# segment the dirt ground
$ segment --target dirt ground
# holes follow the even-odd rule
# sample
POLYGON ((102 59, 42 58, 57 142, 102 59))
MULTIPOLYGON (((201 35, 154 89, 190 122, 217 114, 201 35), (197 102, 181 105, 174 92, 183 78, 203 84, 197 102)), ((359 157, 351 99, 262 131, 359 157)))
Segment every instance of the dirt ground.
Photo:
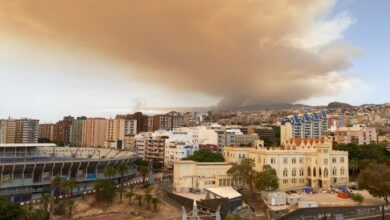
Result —
MULTIPOLYGON (((180 215, 180 210, 163 201, 157 205, 157 212, 153 211, 155 210, 152 204, 148 210, 144 201, 141 208, 138 206, 138 202, 133 197, 131 204, 129 204, 128 200, 124 197, 121 203, 119 201, 119 195, 115 200, 110 206, 103 204, 97 204, 95 201, 94 194, 89 196, 85 197, 85 199, 80 198, 76 199, 76 209, 71 219, 90 220, 107 220, 105 219, 116 220, 128 219, 135 220, 142 220, 146 219, 151 220, 170 220, 179 219, 180 215)), ((68 217, 55 217, 54 220, 62 220, 69 219, 68 217)), ((134 190, 135 193, 143 194, 143 190, 134 190)))
MULTIPOLYGON (((317 194, 312 194, 314 195, 306 194, 305 193, 306 201, 317 201, 320 207, 321 206, 325 207, 334 206, 353 206, 358 204, 351 199, 349 198, 346 199, 338 197, 336 193, 319 193, 317 194)), ((363 191, 353 191, 353 193, 361 193, 364 198, 364 202, 360 205, 377 205, 384 204, 384 200, 382 199, 372 197, 366 190, 361 190, 363 191)))

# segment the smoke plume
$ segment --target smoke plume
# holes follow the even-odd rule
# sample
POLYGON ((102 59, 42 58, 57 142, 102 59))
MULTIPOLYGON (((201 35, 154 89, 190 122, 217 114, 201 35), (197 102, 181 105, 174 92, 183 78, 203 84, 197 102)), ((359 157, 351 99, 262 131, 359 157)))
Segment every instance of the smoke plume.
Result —
POLYGON ((355 48, 342 41, 342 32, 353 22, 347 13, 328 18, 335 1, 329 0, 158 0, 117 0, 113 1, 75 0, 56 1, 50 0, 0 0, 0 23, 3 31, 10 31, 53 44, 60 44, 68 48, 85 48, 95 53, 100 53, 112 59, 137 70, 135 78, 159 84, 175 89, 201 93, 220 98, 219 108, 224 108, 253 105, 261 103, 290 103, 316 96, 336 93, 348 85, 348 79, 338 73, 349 67, 351 59, 357 52, 355 48))

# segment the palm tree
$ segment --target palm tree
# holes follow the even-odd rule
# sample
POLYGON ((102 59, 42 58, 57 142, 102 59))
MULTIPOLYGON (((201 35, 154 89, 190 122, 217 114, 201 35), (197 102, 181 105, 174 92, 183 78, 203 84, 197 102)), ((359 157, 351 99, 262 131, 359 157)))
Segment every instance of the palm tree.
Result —
POLYGON ((127 197, 129 201, 129 206, 131 203, 132 197, 136 196, 135 195, 135 192, 134 194, 131 190, 130 192, 126 192, 125 195, 126 199, 127 197))
POLYGON ((141 166, 139 172, 140 170, 140 173, 143 178, 143 182, 145 182, 146 177, 149 173, 149 171, 147 167, 145 166, 141 166))
POLYGON ((149 184, 147 185, 145 185, 144 192, 145 190, 145 194, 150 194, 151 193, 153 189, 153 185, 149 184))
POLYGON ((70 199, 66 201, 66 205, 68 210, 68 214, 70 218, 71 217, 74 209, 76 208, 76 204, 74 200, 72 199, 70 199))
POLYGON ((122 183, 125 173, 127 173, 129 169, 129 167, 126 163, 122 163, 118 165, 117 168, 118 174, 119 172, 121 176, 120 180, 120 184, 122 184, 122 183))
POLYGON ((138 202, 139 207, 142 207, 142 203, 143 195, 139 194, 135 194, 135 199, 139 201, 138 202))
POLYGON ((50 219, 51 206, 53 199, 52 195, 51 195, 47 193, 45 193, 42 197, 43 205, 44 207, 43 208, 45 211, 47 219, 50 219))
POLYGON ((104 172, 104 176, 110 178, 112 178, 116 173, 116 169, 112 166, 107 166, 106 168, 105 166, 104 172))
POLYGON ((153 196, 151 203, 152 203, 154 207, 154 211, 157 212, 157 205, 161 202, 158 198, 154 197, 153 196))
POLYGON ((151 208, 150 207, 150 204, 153 198, 154 197, 150 194, 145 194, 144 197, 144 199, 147 205, 147 209, 151 208))
POLYGON ((69 178, 71 179, 68 179, 62 182, 64 183, 62 184, 64 189, 66 189, 66 191, 70 193, 71 196, 73 196, 73 188, 77 187, 78 185, 78 184, 74 178, 69 178))
POLYGON ((122 202, 123 194, 123 193, 127 191, 122 187, 120 186, 117 191, 119 192, 120 202, 121 203, 122 202))
POLYGON ((54 195, 56 200, 58 200, 58 197, 60 192, 63 185, 62 183, 63 181, 61 177, 57 176, 55 176, 52 180, 52 181, 51 185, 54 191, 53 193, 54 195))

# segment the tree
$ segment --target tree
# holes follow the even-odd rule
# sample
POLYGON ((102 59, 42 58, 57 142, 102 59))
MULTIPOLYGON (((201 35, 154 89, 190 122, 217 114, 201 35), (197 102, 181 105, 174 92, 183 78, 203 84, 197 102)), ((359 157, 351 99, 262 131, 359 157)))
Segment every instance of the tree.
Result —
POLYGON ((151 201, 152 203, 153 196, 150 194, 145 194, 143 198, 145 202, 147 205, 147 209, 151 208, 150 207, 151 201))
POLYGON ((139 201, 138 202, 139 207, 142 207, 142 203, 143 195, 139 194, 135 194, 135 199, 139 201))
POLYGON ((116 172, 117 172, 115 168, 112 166, 106 166, 104 170, 104 175, 105 177, 112 178, 114 175, 115 177, 116 172))
POLYGON ((245 158, 241 160, 241 163, 237 164, 238 163, 233 164, 231 168, 227 171, 228 175, 232 176, 234 178, 232 179, 240 180, 244 181, 244 182, 250 189, 253 194, 253 184, 255 177, 255 171, 253 170, 254 164, 254 160, 245 158))
POLYGON ((278 189, 279 186, 277 174, 275 169, 268 165, 266 165, 263 167, 263 171, 259 172, 256 172, 255 178, 254 182, 255 182, 256 189, 260 191, 263 190, 274 190, 278 189))
POLYGON ((129 168, 129 166, 125 163, 120 163, 117 167, 118 174, 119 172, 121 176, 120 181, 120 183, 121 185, 125 174, 128 172, 129 168))
POLYGON ((200 151, 196 151, 191 155, 186 158, 183 158, 183 160, 192 160, 198 162, 223 162, 225 161, 223 156, 219 153, 214 153, 209 150, 198 150, 200 151))
POLYGON ((65 192, 70 193, 71 196, 73 196, 73 188, 74 188, 78 186, 78 184, 74 178, 70 178, 68 179, 63 181, 62 184, 62 188, 63 188, 65 192))
POLYGON ((352 178, 353 177, 356 177, 358 169, 359 169, 359 161, 356 159, 351 159, 353 160, 349 160, 349 169, 351 173, 352 178))
POLYGON ((364 197, 359 193, 355 193, 357 194, 351 194, 350 197, 352 200, 360 205, 364 200, 364 197))
POLYGON ((101 202, 106 202, 108 207, 111 203, 112 203, 115 197, 117 190, 115 186, 111 181, 107 180, 97 180, 99 181, 95 181, 95 187, 96 193, 95 195, 96 201, 101 202))
POLYGON ((250 220, 247 218, 245 218, 238 215, 233 215, 235 216, 229 216, 225 219, 228 220, 250 220))
POLYGON ((76 207, 76 204, 74 200, 72 199, 70 199, 66 201, 66 209, 67 207, 69 217, 71 217, 73 212, 76 207))
POLYGON ((123 194, 124 193, 127 191, 122 187, 120 187, 116 190, 119 192, 120 202, 119 200, 120 204, 122 202, 123 194))
POLYGON ((143 184, 145 181, 146 177, 149 173, 148 167, 145 166, 141 166, 139 170, 140 173, 143 179, 143 184))
POLYGON ((0 198, 0 219, 21 219, 22 217, 27 215, 27 211, 23 209, 20 205, 14 203, 6 199, 2 198, 0 198))
POLYGON ((375 197, 382 198, 385 200, 386 204, 390 204, 389 203, 388 197, 390 196, 390 169, 389 165, 383 164, 370 163, 364 170, 362 170, 358 176, 358 182, 360 187, 367 190, 371 195, 375 197))
POLYGON ((125 196, 128 200, 129 202, 129 206, 131 203, 132 198, 135 196, 135 193, 131 191, 130 192, 126 192, 125 195, 125 196))
POLYGON ((61 192, 63 184, 63 179, 59 176, 55 176, 52 180, 52 181, 51 185, 54 191, 53 193, 55 197, 56 201, 58 201, 58 198, 61 192))
POLYGON ((154 207, 154 211, 157 212, 157 207, 160 202, 161 202, 158 198, 154 197, 153 196, 151 203, 152 203, 154 207))
POLYGON ((47 193, 42 196, 43 205, 43 209, 45 212, 48 220, 49 219, 50 219, 51 206, 53 201, 53 197, 49 194, 47 193))

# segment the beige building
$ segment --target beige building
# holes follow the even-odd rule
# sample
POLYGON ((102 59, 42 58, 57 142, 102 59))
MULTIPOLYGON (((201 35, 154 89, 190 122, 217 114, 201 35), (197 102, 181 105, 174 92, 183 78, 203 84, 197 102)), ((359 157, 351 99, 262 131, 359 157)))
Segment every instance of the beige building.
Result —
POLYGON ((136 120, 129 119, 131 120, 124 119, 118 118, 120 119, 110 119, 106 120, 106 126, 105 143, 105 147, 110 147, 114 146, 115 147, 124 148, 125 136, 128 135, 135 135, 136 133, 137 128, 137 124, 136 120))
POLYGON ((45 138, 49 140, 54 140, 54 126, 56 125, 52 124, 39 124, 39 137, 40 139, 45 138))
POLYGON ((103 147, 106 135, 106 119, 102 118, 89 118, 81 125, 83 126, 82 131, 82 139, 81 137, 82 146, 89 147, 103 147))
POLYGON ((334 184, 341 184, 349 182, 348 165, 348 152, 342 151, 336 151, 332 149, 332 141, 326 138, 310 138, 306 139, 296 138, 284 142, 283 147, 270 149, 260 148, 225 147, 224 151, 224 155, 226 162, 231 162, 238 163, 244 158, 249 158, 254 160, 255 164, 254 170, 261 171, 265 165, 269 165, 276 170, 279 180, 279 188, 282 190, 296 189, 308 186, 315 188, 328 188, 334 184))
POLYGON ((377 138, 377 133, 375 128, 373 127, 366 127, 365 125, 357 124, 350 127, 343 127, 333 128, 335 141, 340 144, 347 144, 352 143, 362 145, 364 144, 377 143, 378 139, 377 138))
POLYGON ((23 119, 13 119, 1 120, 0 123, 0 143, 38 143, 39 124, 39 120, 33 119, 21 118, 23 119))
POLYGON ((206 162, 184 161, 174 161, 173 182, 173 187, 176 192, 197 192, 204 193, 205 188, 216 187, 223 187, 235 185, 239 185, 238 181, 232 180, 232 177, 227 175, 227 171, 231 168, 231 164, 224 162, 206 162))

